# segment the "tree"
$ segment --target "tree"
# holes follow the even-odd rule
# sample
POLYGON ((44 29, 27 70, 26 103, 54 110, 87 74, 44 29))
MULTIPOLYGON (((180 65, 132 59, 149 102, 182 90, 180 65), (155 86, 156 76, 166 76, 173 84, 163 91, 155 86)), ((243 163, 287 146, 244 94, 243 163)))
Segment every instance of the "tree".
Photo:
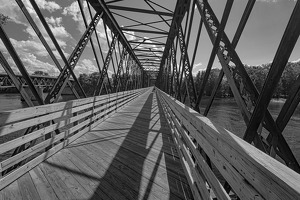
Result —
POLYGON ((10 18, 9 17, 4 15, 1 13, 0 14, 0 24, 5 25, 10 18))
POLYGON ((45 72, 38 70, 39 71, 35 71, 32 75, 43 76, 51 76, 46 72, 45 72))

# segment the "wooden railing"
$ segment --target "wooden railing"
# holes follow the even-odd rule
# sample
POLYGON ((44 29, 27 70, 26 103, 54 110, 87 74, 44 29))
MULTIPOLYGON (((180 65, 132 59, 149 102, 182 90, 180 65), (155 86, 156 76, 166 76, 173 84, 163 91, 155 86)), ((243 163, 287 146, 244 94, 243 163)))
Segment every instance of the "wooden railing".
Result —
POLYGON ((276 160, 256 148, 222 127, 212 122, 212 121, 186 106, 172 97, 157 89, 157 94, 165 112, 166 117, 172 130, 174 139, 191 188, 195 199, 210 199, 216 197, 219 199, 232 199, 225 190, 223 186, 224 182, 234 191, 235 195, 242 199, 300 199, 300 175, 276 160))
POLYGON ((0 170, 3 175, 0 180, 0 190, 46 159, 60 150, 93 128, 106 119, 118 109, 122 107, 143 93, 153 88, 145 88, 136 90, 122 92, 94 97, 53 104, 2 112, 0 112, 0 160, 0 170), (20 147, 24 149, 19 153, 10 157, 5 155, 20 147), (26 129, 29 134, 22 135, 26 129), (30 127, 35 127, 29 131, 30 127))

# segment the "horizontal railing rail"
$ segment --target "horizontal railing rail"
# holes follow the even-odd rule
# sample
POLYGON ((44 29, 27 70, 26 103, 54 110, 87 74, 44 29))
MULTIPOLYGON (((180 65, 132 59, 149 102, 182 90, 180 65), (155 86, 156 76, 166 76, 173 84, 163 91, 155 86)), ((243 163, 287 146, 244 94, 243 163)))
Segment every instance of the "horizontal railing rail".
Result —
POLYGON ((208 119, 169 95, 157 89, 158 98, 162 104, 166 117, 171 128, 175 142, 179 152, 184 169, 195 199, 210 199, 216 197, 219 199, 232 199, 223 187, 225 181, 230 185, 235 194, 232 194, 242 199, 300 199, 300 175, 278 161, 264 153, 227 130, 208 119))
POLYGON ((135 90, 127 91, 94 97, 81 99, 58 103, 39 106, 9 111, 0 112, 0 171, 3 175, 0 180, 0 190, 30 170, 37 165, 63 148, 93 128, 113 114, 117 109, 121 108, 140 95, 148 91, 152 90, 152 88, 144 88, 135 90), (14 149, 23 145, 25 146, 22 152, 15 155, 9 156, 14 149), (21 134, 27 129, 31 127, 37 127, 31 132, 25 135, 21 134), (4 173, 7 169, 10 172, 4 173))

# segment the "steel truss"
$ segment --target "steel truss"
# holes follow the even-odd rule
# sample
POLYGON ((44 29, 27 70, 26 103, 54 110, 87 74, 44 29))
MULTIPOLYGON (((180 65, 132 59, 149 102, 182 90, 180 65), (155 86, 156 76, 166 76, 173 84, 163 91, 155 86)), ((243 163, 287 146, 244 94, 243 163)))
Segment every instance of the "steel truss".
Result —
MULTIPOLYGON (((276 121, 273 118, 267 108, 273 93, 281 75, 290 55, 299 36, 300 29, 299 20, 300 16, 299 2, 297 2, 275 57, 267 79, 261 94, 257 90, 246 71, 235 49, 250 15, 255 2, 254 0, 249 0, 244 12, 237 30, 232 42, 230 42, 224 30, 230 13, 233 2, 232 0, 227 1, 223 14, 221 23, 217 18, 212 8, 207 0, 195 0, 194 2, 200 15, 200 22, 193 20, 193 14, 189 15, 188 11, 185 12, 186 21, 181 21, 176 24, 178 28, 171 26, 170 33, 175 31, 177 35, 181 52, 180 57, 180 63, 182 63, 182 69, 178 72, 176 59, 178 55, 176 54, 177 48, 174 44, 168 44, 165 49, 164 56, 160 67, 160 71, 157 82, 157 86, 173 96, 176 90, 176 98, 184 103, 193 107, 196 111, 200 112, 199 106, 204 93, 204 89, 209 77, 212 66, 216 55, 218 58, 222 68, 209 100, 208 104, 203 114, 207 116, 219 86, 225 74, 236 102, 241 110, 242 116, 247 126, 247 130, 243 138, 248 142, 252 143, 261 150, 269 154, 273 157, 277 155, 285 161, 286 165, 300 173, 300 167, 294 155, 282 134, 282 132, 300 100, 299 96, 300 80, 299 76, 292 89, 290 94, 276 121), (203 23, 213 46, 207 68, 200 86, 197 92, 194 85, 192 73, 195 52, 197 52, 198 38, 194 50, 194 54, 192 60, 192 64, 189 63, 189 57, 187 49, 190 35, 189 30, 185 36, 181 27, 190 28, 191 21, 195 24, 199 23, 199 31, 203 23), (163 65, 164 62, 169 63, 169 54, 171 54, 172 60, 172 73, 170 74, 169 65, 163 65), (268 136, 265 139, 260 133, 260 126, 269 132, 268 136), (190 102, 185 102, 185 98, 180 98, 183 90, 189 97, 190 102), (184 84, 182 86, 181 77, 177 76, 185 74, 184 84), (170 79, 162 78, 172 76, 173 83, 171 89, 170 79)), ((174 37, 169 36, 168 40, 172 39, 174 42, 174 37)))
MULTIPOLYGON (((207 116, 220 85, 225 75, 247 128, 243 138, 248 142, 252 143, 258 148, 273 157, 278 156, 285 162, 287 166, 299 173, 300 166, 282 133, 300 101, 300 75, 296 80, 287 99, 275 121, 267 108, 273 93, 295 45, 300 33, 300 1, 297 2, 278 49, 262 91, 259 93, 246 71, 244 66, 236 50, 235 50, 256 0, 249 0, 232 41, 228 40, 225 29, 234 0, 227 0, 220 22, 210 5, 208 0, 177 0, 174 11, 152 1, 147 0, 143 1, 150 9, 119 6, 118 2, 123 1, 86 0, 91 21, 89 25, 85 16, 82 0, 77 0, 85 25, 85 31, 81 38, 68 59, 65 56, 49 26, 35 1, 29 0, 40 21, 50 38, 64 63, 64 67, 62 67, 38 27, 21 0, 15 0, 57 67, 61 72, 47 96, 44 100, 38 92, 33 79, 28 73, 4 29, 3 25, 0 25, 0 35, 8 53, 12 58, 22 75, 24 82, 40 105, 57 102, 63 91, 68 84, 76 98, 82 98, 88 96, 75 75, 74 70, 89 41, 91 45, 99 73, 96 87, 93 92, 93 96, 109 93, 149 86, 152 80, 156 78, 156 86, 199 112, 202 98, 216 57, 218 58, 222 68, 203 114, 207 116), (203 24, 213 45, 206 70, 199 88, 196 88, 192 72, 198 48, 203 24), (107 54, 102 50, 97 33, 97 26, 101 19, 104 25, 108 49, 107 54), (145 22, 127 16, 125 12, 133 12, 137 14, 147 14, 158 18, 158 19, 145 22), (196 25, 198 29, 194 46, 189 43, 192 32, 192 25, 196 25), (117 18, 123 18, 135 24, 128 24, 121 28, 117 18), (109 74, 111 68, 114 74, 115 81, 111 83, 112 79, 109 74), (261 129, 266 130, 268 134, 265 138, 261 134, 261 129), (94 32, 97 42, 93 43, 92 36, 94 32), (97 58, 100 52, 102 62, 97 58), (157 24, 162 24, 168 28, 163 28, 157 24), (135 31, 135 35, 131 33, 125 31, 135 31), (197 13, 200 18, 193 18, 197 13), (128 40, 129 35, 135 38, 128 40), (112 42, 108 39, 112 35, 112 42), (70 81, 71 75, 74 81, 70 81)), ((29 106, 35 106, 29 95, 7 61, 4 53, 0 51, 0 62, 13 83, 29 106)), ((16 154, 35 145, 35 140, 20 147, 14 152, 16 154)), ((36 129, 42 128, 43 124, 29 128, 25 134, 29 133, 36 129)), ((227 182, 224 187, 227 192, 232 189, 227 182)), ((206 162, 210 163, 207 158, 206 162)))
MULTIPOLYGON (((2 25, 0 25, 0 35, 9 55, 12 57, 22 75, 21 79, 14 72, 9 64, 5 55, 0 51, 0 62, 10 79, 12 84, 17 88, 28 106, 40 105, 57 102, 66 86, 69 86, 76 98, 86 97, 86 94, 74 73, 74 70, 87 44, 90 40, 100 76, 96 90, 101 91, 104 87, 107 93, 113 92, 107 72, 109 65, 109 61, 115 59, 118 63, 118 58, 120 58, 117 71, 114 69, 117 79, 117 85, 114 86, 114 91, 118 91, 142 87, 145 83, 142 83, 142 76, 148 77, 144 74, 140 63, 133 51, 129 43, 125 37, 110 11, 108 10, 104 1, 93 0, 87 1, 87 5, 91 19, 89 26, 85 17, 82 1, 78 0, 78 4, 84 21, 86 30, 68 59, 68 61, 63 52, 37 4, 34 0, 29 0, 40 21, 53 43, 65 65, 63 69, 38 27, 21 0, 16 0, 18 5, 47 51, 49 55, 61 73, 57 78, 51 80, 51 84, 46 85, 52 88, 44 100, 37 90, 36 86, 42 82, 36 82, 37 77, 33 77, 28 74, 27 70, 6 33, 2 25), (98 59, 95 45, 92 40, 92 35, 96 30, 97 25, 100 20, 103 20, 105 26, 107 26, 115 37, 108 54, 104 57, 97 33, 95 34, 103 63, 102 67, 98 59), (112 54, 117 42, 121 44, 123 51, 122 55, 112 54), (28 87, 38 103, 33 102, 28 92, 24 87, 28 87), (97 13, 92 17, 91 6, 97 13), (79 90, 76 91, 73 83, 77 84, 79 90), (107 78, 109 84, 104 83, 104 78, 107 78), (129 74, 134 71, 135 75, 129 74), (73 81, 69 80, 72 75, 73 81), (125 86, 119 88, 120 85, 125 86), (126 67, 126 73, 124 69, 126 67), (124 83, 120 83, 122 80, 124 83)), ((35 140, 16 148, 12 156, 32 147, 36 144, 35 140)), ((25 131, 24 135, 28 134, 37 129, 43 128, 44 123, 30 128, 25 131)), ((24 164, 26 160, 17 164, 4 172, 4 174, 24 164)), ((45 135, 45 139, 52 137, 52 133, 45 135)), ((61 134, 57 130, 54 134, 61 134)), ((49 123, 56 123, 52 120, 50 120, 49 123)))

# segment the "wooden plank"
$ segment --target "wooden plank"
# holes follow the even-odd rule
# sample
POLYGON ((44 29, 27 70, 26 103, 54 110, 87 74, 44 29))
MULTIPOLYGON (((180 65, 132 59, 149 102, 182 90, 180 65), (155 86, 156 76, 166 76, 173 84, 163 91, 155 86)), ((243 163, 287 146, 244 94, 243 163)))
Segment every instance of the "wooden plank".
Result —
POLYGON ((42 197, 42 200, 58 200, 58 199, 54 191, 50 185, 48 181, 39 167, 36 167, 29 171, 29 173, 38 192, 40 197, 42 197))
POLYGON ((65 184, 68 190, 78 199, 89 199, 90 195, 88 193, 82 186, 72 175, 72 174, 62 168, 62 164, 56 159, 56 156, 52 156, 42 163, 45 163, 51 167, 54 171, 60 178, 65 184))
MULTIPOLYGON (((39 117, 21 121, 19 122, 17 122, 12 125, 11 124, 5 125, 0 127, 0 136, 3 136, 16 131, 20 130, 39 124, 49 121, 49 119, 56 120, 60 120, 60 118, 66 117, 66 116, 85 109, 91 108, 91 107, 95 104, 91 103, 86 105, 75 107, 73 107, 69 109, 65 109, 55 112, 45 115, 39 117)), ((102 107, 105 108, 105 106, 102 107)), ((97 109, 100 110, 100 108, 97 109)))
MULTIPOLYGON (((215 175, 208 165, 197 147, 192 141, 191 137, 185 131, 181 131, 180 135, 184 138, 185 143, 188 145, 189 149, 196 160, 196 162, 201 170, 202 173, 205 177, 209 184, 212 188, 218 199, 230 199, 229 195, 227 193, 224 189, 220 182, 215 175)), ((174 129, 180 130, 180 125, 176 119, 175 121, 176 116, 175 115, 166 104, 165 105, 167 110, 168 108, 168 113, 175 127, 172 129, 176 130, 174 129)), ((195 135, 195 131, 196 130, 188 128, 191 133, 192 137, 195 135)), ((165 103, 164 101, 162 100, 165 103)))
MULTIPOLYGON (((36 138, 41 136, 44 135, 52 130, 57 126, 59 127, 63 125, 64 125, 65 122, 59 122, 61 123, 51 125, 48 127, 39 130, 30 134, 17 139, 10 142, 7 143, 9 144, 4 143, 1 148, 4 152, 5 149, 6 151, 13 148, 14 147, 19 145, 25 143, 22 139, 29 141, 36 138), (38 133, 39 135, 36 134, 38 133)), ((43 142, 29 149, 6 160, 1 163, 1 171, 5 170, 6 169, 20 161, 19 159, 24 159, 38 152, 42 149, 42 145, 50 145, 48 140, 43 142)), ((65 131, 66 135, 70 135, 89 123, 90 120, 87 120, 65 131)), ((73 117, 68 120, 69 124, 75 121, 88 115, 87 113, 83 113, 83 114, 73 117)), ((53 142, 54 143, 58 141, 63 138, 63 134, 62 133, 55 137, 55 139, 52 138, 53 142)), ((131 97, 130 99, 123 102, 119 106, 120 109, 130 101, 133 99, 131 97)), ((99 117, 99 113, 98 115, 93 117, 91 121, 95 121, 95 118, 99 117)), ((114 110, 114 108, 111 108, 107 111, 114 110)), ((99 123, 100 121, 96 122, 99 123)), ((95 125, 91 126, 94 127, 95 125)), ((92 112, 91 110, 90 113, 92 112)))
POLYGON ((19 190, 18 182, 16 181, 15 181, 9 185, 2 190, 0 192, 0 198, 4 200, 22 200, 22 197, 19 190))
POLYGON ((27 173, 26 173, 18 179, 18 183, 20 192, 23 200, 40 200, 43 198, 41 197, 40 197, 36 189, 35 185, 34 185, 30 175, 27 173))
MULTIPOLYGON (((189 183, 193 192, 194 196, 199 197, 197 198, 201 197, 203 199, 210 199, 210 195, 206 187, 206 183, 204 178, 198 173, 196 171, 195 167, 196 167, 194 162, 191 156, 189 151, 185 146, 181 138, 182 137, 178 130, 182 129, 182 127, 178 124, 177 123, 177 128, 173 127, 173 136, 175 137, 175 141, 177 141, 179 152, 182 156, 185 162, 187 163, 186 168, 187 173, 186 174, 187 180, 191 175, 191 180, 189 180, 189 183)), ((168 114, 170 114, 166 109, 166 114, 170 117, 172 117, 168 114)))
POLYGON ((111 199, 107 195, 103 189, 104 188, 98 188, 99 182, 101 178, 101 177, 83 162, 76 156, 73 154, 67 149, 63 149, 63 150, 56 154, 55 157, 61 162, 62 166, 69 170, 72 174, 91 196, 89 199, 111 199))
POLYGON ((64 141, 64 142, 57 145, 52 148, 46 152, 40 155, 29 162, 25 164, 19 168, 8 175, 2 178, 0 182, 0 190, 24 174, 29 171, 34 167, 49 157, 56 153, 60 150, 66 146, 71 143, 79 137, 86 133, 86 132, 90 130, 90 129, 88 126, 80 131, 75 135, 74 135, 67 140, 64 141))
MULTIPOLYGON (((161 136, 165 133, 159 132, 153 132, 145 133, 137 131, 137 130, 130 129, 130 132, 135 135, 126 137, 129 139, 131 139, 127 141, 138 146, 145 148, 144 140, 147 139, 146 149, 152 145, 151 148, 155 150, 156 151, 162 151, 170 156, 174 157, 174 159, 177 159, 178 155, 175 150, 176 147, 175 147, 174 143, 167 140, 169 138, 164 138, 161 136), (153 145, 154 142, 157 145, 153 145)), ((127 136, 129 129, 124 129, 126 130, 114 130, 112 133, 112 130, 102 131, 97 130, 97 135, 99 138, 99 140, 107 138, 112 138, 116 137, 117 138, 121 137, 125 137, 127 136)))
MULTIPOLYGON (((127 190, 125 191, 129 193, 126 196, 131 199, 134 198, 141 197, 146 198, 142 196, 144 196, 149 195, 150 191, 147 190, 147 180, 143 180, 143 177, 139 174, 135 174, 136 176, 135 177, 131 176, 128 176, 128 173, 124 173, 123 169, 126 167, 120 163, 115 162, 115 158, 111 163, 106 161, 101 158, 99 158, 98 152, 96 152, 88 148, 87 147, 85 151, 89 151, 88 155, 100 165, 102 166, 102 168, 106 171, 104 176, 111 177, 107 174, 112 174, 115 178, 121 182, 122 184, 117 185, 113 184, 115 188, 119 187, 120 191, 123 193, 125 193, 121 191, 127 190), (126 187, 124 188, 125 187, 121 185, 126 185, 126 187)), ((152 192, 151 195, 153 199, 167 198, 169 194, 162 193, 160 192, 161 188, 156 186, 157 187, 151 187, 152 191, 154 190, 154 196, 152 192), (160 196, 156 196, 159 191, 160 196)), ((174 199, 178 199, 178 197, 174 197, 174 199)), ((151 183, 148 183, 148 186, 151 185, 151 183)), ((85 150, 80 149, 83 151, 85 150)))
MULTIPOLYGON (((184 131, 181 131, 180 135, 183 136, 185 143, 189 144, 188 145, 189 150, 193 153, 193 156, 196 160, 196 162, 199 166, 202 171, 202 173, 205 177, 209 184, 212 188, 215 194, 217 195, 218 199, 230 199, 229 195, 227 193, 224 189, 220 182, 215 175, 208 165, 205 160, 202 156, 200 152, 197 148, 193 143, 190 136, 184 131)), ((175 123, 176 125, 176 121, 172 121, 175 123)), ((178 126, 180 124, 177 124, 177 128, 178 126)))
POLYGON ((76 199, 76 198, 68 188, 64 181, 61 178, 49 164, 45 163, 41 163, 38 167, 39 167, 45 176, 47 180, 51 186, 55 193, 59 199, 65 199, 67 200, 76 199))
MULTIPOLYGON (((38 144, 14 156, 9 158, 6 160, 0 163, 1 169, 1 171, 8 168, 13 165, 30 156, 35 154, 35 153, 39 152, 44 148, 49 145, 57 142, 64 138, 66 139, 73 133, 79 130, 84 127, 90 123, 90 120, 88 119, 68 129, 58 135, 53 136, 53 137, 38 144)), ((90 130, 85 128, 87 132, 88 130, 90 130)))
POLYGON ((75 100, 71 100, 71 101, 45 105, 27 108, 18 109, 9 111, 0 112, 0 126, 6 124, 15 122, 30 118, 31 118, 55 112, 66 109, 69 109, 73 107, 77 107, 82 105, 91 103, 100 102, 112 101, 118 97, 122 96, 126 97, 127 96, 131 96, 137 93, 141 93, 145 92, 150 89, 148 88, 144 89, 142 89, 131 91, 115 93, 107 95, 103 95, 95 97, 86 98, 75 100))
MULTIPOLYGON (((180 113, 198 130, 205 134, 205 138, 201 136, 203 138, 209 141, 210 145, 221 154, 230 165, 234 165, 235 168, 253 187, 257 189, 264 198, 272 199, 283 198, 294 198, 300 195, 300 187, 299 185, 300 175, 285 166, 274 159, 263 153, 251 145, 236 136, 223 128, 213 123, 208 119, 200 115, 191 109, 187 108, 182 104, 164 94, 169 104, 176 102, 178 111, 180 113), (260 187, 262 182, 264 183, 264 188, 260 187)), ((197 142, 201 143, 200 137, 197 142)))
MULTIPOLYGON (((192 135, 192 137, 196 139, 198 141, 197 142, 209 157, 214 164, 218 169, 222 175, 228 182, 241 199, 251 197, 262 198, 260 194, 251 186, 249 184, 245 183, 244 179, 230 163, 225 159, 223 155, 217 151, 215 149, 207 140, 207 138, 202 136, 201 132, 200 132, 190 124, 189 118, 186 118, 181 115, 184 114, 182 110, 179 111, 174 107, 173 102, 168 102, 168 104, 176 115, 187 129, 189 130, 192 135)), ((175 103, 175 107, 177 102, 175 103)))
POLYGON ((130 199, 135 198, 135 197, 131 190, 124 184, 117 179, 113 174, 109 173, 107 173, 106 169, 101 166, 101 163, 99 163, 95 160, 93 160, 90 156, 91 154, 87 152, 88 151, 81 147, 76 147, 78 148, 73 148, 69 149, 72 153, 76 155, 81 161, 85 163, 94 171, 99 175, 99 181, 98 188, 102 188, 106 191, 110 198, 115 199, 130 199))
MULTIPOLYGON (((152 149, 148 149, 138 147, 140 146, 135 145, 125 142, 120 142, 113 140, 115 141, 108 141, 97 146, 97 147, 101 148, 105 151, 106 150, 103 148, 107 148, 107 151, 112 150, 115 148, 119 149, 124 153, 120 154, 123 156, 123 155, 127 157, 133 157, 131 161, 137 160, 136 162, 143 162, 142 160, 146 159, 145 160, 144 162, 148 162, 152 163, 152 165, 156 162, 157 156, 157 150, 156 152, 152 149)), ((180 164, 178 160, 176 161, 172 159, 174 158, 166 155, 165 154, 165 159, 167 163, 167 168, 169 173, 173 173, 177 175, 177 174, 184 178, 185 176, 181 168, 179 168, 180 164)), ((92 135, 93 134, 89 134, 84 137, 91 137, 92 135)))
MULTIPOLYGON (((126 174, 137 182, 140 182, 139 177, 143 176, 143 180, 147 179, 151 181, 149 182, 155 181, 151 179, 151 169, 157 169, 155 180, 156 180, 152 187, 154 191, 160 192, 159 188, 156 190, 156 186, 164 188, 162 191, 164 193, 168 190, 172 191, 171 195, 176 194, 178 199, 182 194, 178 192, 178 187, 180 187, 180 184, 176 185, 179 181, 172 177, 168 173, 165 168, 160 165, 152 165, 154 164, 149 165, 148 162, 144 162, 144 164, 141 162, 135 162, 132 160, 129 161, 127 157, 125 158, 118 156, 114 156, 114 152, 119 149, 106 151, 101 149, 94 145, 89 144, 85 146, 85 142, 94 141, 89 139, 88 140, 83 137, 76 141, 78 145, 82 145, 86 148, 88 152, 94 152, 93 157, 98 160, 101 164, 107 163, 107 169, 111 165, 126 174), (143 168, 145 169, 141 174, 141 171, 143 168), (172 180, 168 184, 168 180, 172 180)), ((141 193, 143 188, 141 188, 141 193)), ((102 146, 102 142, 100 145, 102 146)), ((128 156, 131 157, 133 156, 128 156)))

